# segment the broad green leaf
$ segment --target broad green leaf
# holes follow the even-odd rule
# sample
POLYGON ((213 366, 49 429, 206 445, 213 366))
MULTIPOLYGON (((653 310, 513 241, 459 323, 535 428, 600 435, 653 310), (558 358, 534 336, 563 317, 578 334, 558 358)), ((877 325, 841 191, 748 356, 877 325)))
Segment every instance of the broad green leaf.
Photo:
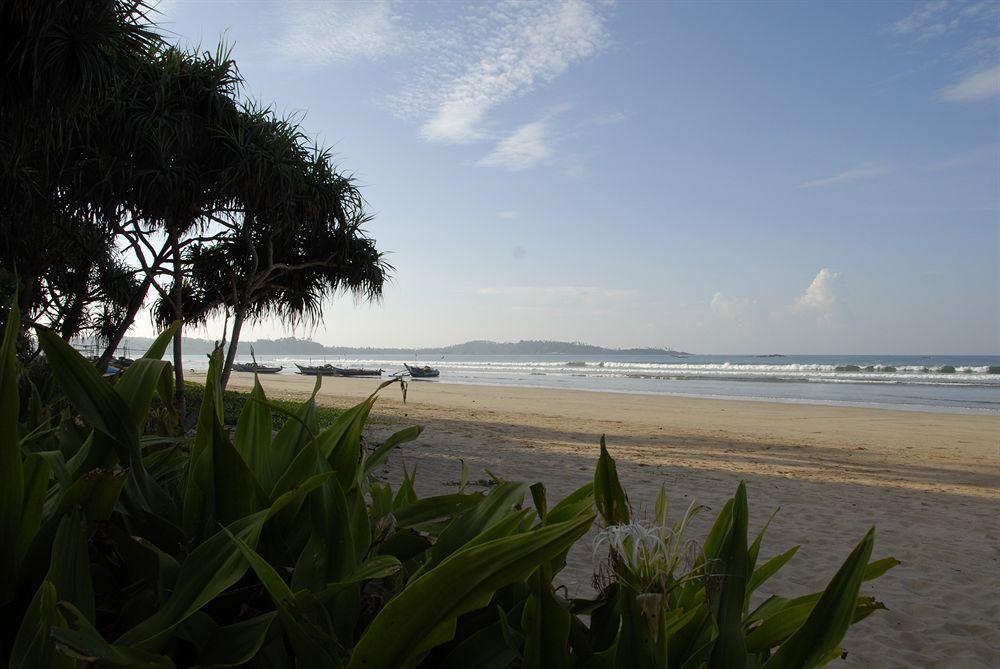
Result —
POLYGON ((534 484, 530 487, 533 502, 538 516, 540 520, 544 521, 547 514, 547 502, 546 489, 543 483, 539 482, 534 484))
POLYGON ((740 481, 733 503, 732 522, 722 550, 718 566, 721 581, 714 611, 718 629, 718 636, 710 656, 709 669, 722 669, 748 666, 748 657, 742 629, 743 610, 746 596, 749 565, 747 543, 748 521, 748 506, 745 482, 740 481))
POLYGON ((570 669, 569 640, 571 621, 570 613, 554 596, 551 583, 552 573, 547 564, 539 567, 531 579, 531 593, 524 607, 522 618, 522 626, 525 636, 522 664, 525 669, 570 669))
POLYGON ((169 598, 157 612, 122 635, 116 643, 137 647, 154 652, 162 648, 178 625, 239 580, 246 572, 248 565, 239 550, 231 541, 227 532, 240 538, 252 547, 256 546, 264 524, 288 504, 322 485, 333 474, 322 474, 311 478, 295 489, 281 496, 268 508, 236 521, 213 535, 193 550, 181 566, 177 579, 177 586, 169 598))
POLYGON ((144 465, 139 440, 138 427, 125 400, 98 372, 94 367, 66 342, 50 331, 38 328, 39 343, 47 358, 53 375, 68 400, 87 422, 109 438, 120 462, 129 467, 129 477, 126 486, 126 496, 142 511, 170 522, 176 517, 176 510, 171 499, 149 475, 144 465))
POLYGON ((601 451, 594 478, 594 488, 595 502, 598 510, 607 525, 625 524, 630 521, 630 509, 626 493, 620 484, 614 459, 610 455, 607 451, 604 434, 599 442, 601 451))
POLYGON ((68 602, 59 602, 59 609, 65 616, 68 627, 57 627, 52 630, 52 636, 59 652, 66 656, 111 669, 174 669, 175 665, 169 657, 150 653, 137 649, 109 644, 91 624, 85 615, 68 602))
POLYGON ((518 655, 510 648, 504 636, 500 620, 475 632, 456 645, 441 662, 439 669, 505 669, 509 667, 518 655))
POLYGON ((32 453, 24 461, 24 494, 20 530, 15 551, 17 564, 22 561, 31 543, 41 527, 44 503, 52 470, 46 458, 36 453, 32 453))
POLYGON ((774 654, 763 666, 767 669, 806 669, 817 666, 839 644, 851 623, 859 590, 873 546, 875 533, 873 527, 855 548, 830 582, 806 621, 774 654))
POLYGON ((666 493, 666 485, 662 483, 658 492, 655 504, 655 519, 657 524, 663 527, 666 527, 668 518, 669 504, 669 499, 666 493))
POLYGON ((621 587, 618 598, 621 615, 621 630, 616 655, 616 663, 623 669, 667 669, 667 659, 668 639, 664 629, 662 617, 651 613, 660 609, 656 599, 661 595, 649 594, 639 594, 626 587, 621 587))
POLYGON ((724 505, 707 536, 703 546, 703 555, 704 561, 710 562, 718 559, 729 534, 733 516, 733 507, 734 501, 731 497, 724 505))
POLYGON ((496 487, 490 493, 480 504, 456 518, 441 532, 431 551, 431 555, 423 566, 422 571, 431 569, 480 534, 509 515, 522 502, 529 486, 522 483, 507 483, 496 487))
POLYGON ((261 508, 266 504, 267 497, 247 462, 230 442, 221 419, 221 390, 218 379, 218 371, 221 364, 220 354, 215 352, 210 363, 203 401, 200 409, 197 433, 191 455, 188 478, 184 496, 184 530, 190 537, 201 537, 214 530, 216 524, 228 524, 261 508))
POLYGON ((393 450, 403 443, 412 441, 419 437, 423 430, 423 426, 411 426, 393 434, 382 444, 375 449, 371 456, 367 458, 364 464, 364 475, 369 476, 374 475, 375 470, 383 464, 393 450))
POLYGON ((453 494, 424 498, 400 508, 398 506, 393 513, 399 527, 415 527, 433 522, 437 522, 451 518, 465 512, 481 503, 485 497, 480 492, 470 494, 453 494))
MULTIPOLYGON (((769 651, 783 642, 802 625, 815 608, 819 598, 809 597, 799 600, 789 601, 777 611, 768 616, 747 635, 746 639, 748 648, 752 651, 758 653, 769 651)), ((883 604, 870 597, 858 597, 855 603, 851 623, 858 622, 877 610, 885 608, 883 604)))
MULTIPOLYGON (((350 523, 350 513, 344 492, 335 474, 320 488, 310 494, 306 502, 310 512, 311 528, 309 539, 296 564, 292 579, 292 587, 297 591, 303 589, 319 592, 327 583, 340 581, 355 569, 355 550, 350 523)), ((329 467, 325 461, 320 460, 321 466, 329 467)))
POLYGON ((789 550, 770 559, 754 571, 747 587, 747 598, 765 582, 775 574, 788 562, 792 559, 799 549, 799 546, 794 546, 789 550))
POLYGON ((94 592, 91 577, 91 568, 87 545, 90 533, 83 512, 78 508, 74 508, 71 512, 65 515, 59 525, 53 544, 49 570, 46 580, 54 585, 59 595, 60 600, 72 603, 88 621, 94 621, 96 613, 94 592))
POLYGON ((283 457, 273 458, 276 454, 272 448, 272 439, 273 423, 270 410, 263 404, 256 400, 267 400, 258 378, 255 374, 253 390, 250 395, 250 400, 245 405, 238 418, 234 443, 236 449, 242 456, 264 490, 271 490, 284 469, 283 457))
POLYGON ((177 330, 180 325, 180 321, 176 321, 160 333, 143 356, 144 359, 152 359, 159 360, 165 355, 167 348, 173 339, 177 330))
POLYGON ((157 392, 164 376, 170 379, 173 373, 171 363, 157 359, 141 358, 131 364, 117 379, 114 384, 114 389, 127 405, 137 429, 141 430, 147 418, 153 397, 157 392))
POLYGON ((460 615, 486 606, 494 592, 505 585, 522 580, 538 566, 546 562, 584 535, 593 520, 592 516, 580 520, 544 527, 534 531, 500 539, 457 552, 434 569, 408 584, 405 590, 388 602, 372 622, 355 647, 349 667, 353 669, 388 669, 402 666, 421 653, 453 637, 456 618, 460 615))
MULTIPOLYGON (((294 597, 292 591, 270 564, 256 553, 246 542, 226 530, 230 538, 235 544, 271 597, 278 611, 278 615, 296 653, 297 667, 321 669, 332 669, 342 666, 335 647, 335 640, 323 635, 313 626, 303 624, 292 605, 294 597)), ((331 479, 335 484, 337 479, 331 479)))
POLYGON ((56 651, 49 632, 54 628, 65 627, 66 621, 56 606, 58 596, 54 585, 48 581, 43 581, 24 613, 10 656, 9 669, 75 669, 76 662, 56 651))
POLYGON ((275 634, 274 630, 279 626, 275 624, 278 614, 274 611, 229 625, 218 627, 214 630, 195 669, 200 669, 242 666, 254 658, 269 639, 275 634))

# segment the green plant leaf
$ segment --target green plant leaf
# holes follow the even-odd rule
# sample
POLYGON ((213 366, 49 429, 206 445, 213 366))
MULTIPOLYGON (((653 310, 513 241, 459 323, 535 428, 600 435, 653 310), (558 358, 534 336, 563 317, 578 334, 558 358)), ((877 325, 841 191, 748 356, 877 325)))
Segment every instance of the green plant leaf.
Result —
POLYGON ((51 634, 60 653, 66 656, 111 669, 174 669, 175 665, 170 658, 136 649, 109 644, 90 623, 85 615, 68 602, 59 602, 59 609, 65 616, 68 626, 54 628, 51 634))
POLYGON ((49 570, 46 580, 54 585, 59 595, 60 600, 72 603, 87 620, 94 621, 96 614, 94 591, 91 579, 90 563, 87 544, 90 534, 83 512, 77 507, 63 517, 59 525, 53 544, 49 570))
POLYGON ((57 608, 57 592, 55 587, 50 581, 43 581, 25 611, 10 654, 9 669, 74 669, 76 663, 68 657, 55 652, 55 647, 50 636, 50 629, 66 627, 66 621, 57 608))
POLYGON ((20 530, 15 549, 16 563, 20 564, 41 526, 42 522, 44 503, 52 470, 48 460, 40 454, 32 453, 24 461, 24 494, 20 530))
POLYGON ((144 359, 150 359, 159 360, 165 355, 167 348, 173 339, 180 324, 180 321, 175 321, 157 336, 143 356, 144 359))
POLYGON ((486 606, 494 592, 505 585, 522 580, 539 565, 546 562, 580 538, 591 525, 593 517, 545 527, 533 531, 496 540, 457 552, 433 569, 409 584, 404 591, 388 602, 375 618, 356 645, 349 665, 351 669, 387 669, 402 666, 425 651, 452 638, 456 619, 460 615, 486 606))
POLYGON ((709 669, 725 669, 731 667, 748 667, 748 657, 742 629, 743 610, 746 596, 749 565, 747 543, 748 521, 748 502, 745 482, 741 481, 733 501, 732 522, 722 550, 718 568, 721 573, 721 582, 714 611, 719 633, 709 658, 709 669))
POLYGON ((138 428, 127 403, 93 366, 66 342, 50 331, 37 327, 39 343, 47 358, 52 374, 70 403, 81 415, 84 420, 109 438, 120 463, 128 465, 130 471, 125 493, 133 505, 144 512, 170 522, 176 517, 176 510, 171 499, 149 475, 143 462, 138 428))
POLYGON ((198 659, 199 664, 194 669, 201 669, 242 666, 252 660, 271 637, 275 635, 276 621, 278 613, 274 611, 232 624, 216 628, 207 642, 203 653, 198 659))
POLYGON ((177 626, 240 579, 246 572, 248 565, 242 554, 229 538, 229 533, 240 538, 251 547, 255 547, 264 524, 297 498, 316 489, 333 475, 329 473, 315 476, 280 497, 268 508, 236 521, 213 535, 194 549, 181 566, 176 587, 167 601, 151 616, 123 634, 116 643, 154 652, 162 648, 177 626))
POLYGON ((788 562, 792 559, 799 549, 799 546, 795 546, 790 549, 770 559, 754 571, 747 587, 747 598, 765 582, 775 574, 788 562))
POLYGON ((598 510, 607 525, 626 524, 630 519, 630 509, 627 496, 619 481, 615 462, 607 450, 603 434, 600 441, 601 452, 599 457, 594 479, 594 488, 595 502, 598 510))
POLYGON ((763 666, 767 669, 808 669, 816 666, 839 644, 851 623, 860 587, 873 546, 875 533, 873 527, 865 536, 848 557, 826 588, 809 616, 799 629, 785 642, 763 666))
POLYGON ((570 669, 569 640, 571 621, 570 612, 558 602, 553 593, 551 583, 552 573, 547 564, 539 567, 531 578, 531 593, 524 607, 522 618, 522 626, 525 636, 522 664, 525 669, 570 669))
MULTIPOLYGON (((319 669, 333 669, 342 666, 335 647, 335 640, 324 635, 314 626, 303 624, 292 605, 294 596, 291 590, 271 565, 257 554, 248 544, 235 535, 225 530, 264 586, 278 610, 279 618, 289 637, 296 654, 297 666, 319 669)), ((335 485, 337 479, 331 480, 335 485)))
POLYGON ((364 475, 369 476, 374 475, 375 470, 383 464, 393 450, 400 445, 414 440, 419 437, 423 430, 423 426, 411 426, 393 434, 382 444, 375 449, 371 456, 367 458, 364 464, 364 475))
POLYGON ((234 442, 235 447, 254 474, 259 485, 265 490, 271 490, 284 470, 283 455, 275 451, 272 447, 273 422, 271 412, 261 401, 266 401, 266 396, 256 374, 253 389, 250 395, 250 401, 246 402, 238 418, 234 442))

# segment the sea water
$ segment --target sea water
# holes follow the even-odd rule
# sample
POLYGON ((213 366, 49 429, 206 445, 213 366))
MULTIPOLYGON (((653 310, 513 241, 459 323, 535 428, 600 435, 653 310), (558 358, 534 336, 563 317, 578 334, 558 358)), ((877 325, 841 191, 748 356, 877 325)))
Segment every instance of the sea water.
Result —
MULTIPOLYGON (((1000 415, 1000 356, 800 355, 778 356, 716 355, 675 356, 671 355, 634 356, 594 355, 487 356, 393 355, 308 357, 271 355, 258 357, 258 362, 285 366, 282 374, 297 373, 295 363, 384 369, 386 375, 404 372, 402 362, 432 366, 441 370, 437 383, 538 387, 613 392, 893 408, 900 409, 1000 415)), ((186 368, 206 369, 207 359, 203 356, 184 357, 186 368)), ((238 361, 249 361, 249 357, 239 356, 238 361)))

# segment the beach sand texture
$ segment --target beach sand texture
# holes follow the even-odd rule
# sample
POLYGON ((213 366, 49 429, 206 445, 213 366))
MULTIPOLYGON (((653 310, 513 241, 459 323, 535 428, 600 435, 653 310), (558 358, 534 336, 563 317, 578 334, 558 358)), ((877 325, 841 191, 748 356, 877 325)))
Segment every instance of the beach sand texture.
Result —
MULTIPOLYGON (((408 424, 425 425, 421 438, 400 448, 383 473, 394 484, 401 480, 402 464, 419 467, 417 490, 423 496, 454 491, 464 458, 472 479, 485 478, 485 468, 506 479, 546 483, 550 504, 592 478, 601 434, 605 434, 632 503, 639 513, 649 515, 661 482, 666 484, 674 519, 693 499, 711 508, 694 522, 689 537, 703 538, 715 514, 742 478, 749 484, 751 535, 780 507, 765 540, 761 560, 801 543, 799 554, 762 590, 791 597, 821 589, 869 526, 877 526, 875 557, 893 555, 903 563, 861 593, 874 594, 889 607, 852 628, 843 644, 849 655, 841 667, 1000 667, 1000 492, 1000 417, 907 412, 872 409, 412 382, 404 405, 398 387, 384 389, 374 413, 383 419, 369 429, 375 441, 408 424)), ((591 536, 575 549, 561 580, 572 596, 591 593, 591 536)), ((339 406, 355 403, 377 387, 374 380, 324 379, 319 402, 339 406)), ((260 377, 270 397, 305 398, 312 389, 313 378, 281 375, 260 377)), ((230 388, 250 389, 252 376, 234 373, 230 388)))

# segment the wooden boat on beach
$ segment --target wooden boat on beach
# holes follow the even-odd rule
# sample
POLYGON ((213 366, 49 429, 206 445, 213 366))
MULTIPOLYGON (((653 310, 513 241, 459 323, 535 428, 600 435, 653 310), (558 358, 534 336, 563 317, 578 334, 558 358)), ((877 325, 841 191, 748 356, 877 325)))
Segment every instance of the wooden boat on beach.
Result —
POLYGON ((266 374, 275 374, 281 372, 284 366, 268 366, 255 363, 234 363, 232 366, 233 371, 266 374))
POLYGON ((440 374, 440 370, 427 366, 421 366, 411 365, 404 363, 404 366, 412 378, 437 378, 440 374))
POLYGON ((384 370, 380 369, 375 370, 360 368, 343 368, 337 367, 327 364, 320 366, 304 366, 296 364, 299 374, 317 376, 367 377, 377 377, 381 376, 384 370))

